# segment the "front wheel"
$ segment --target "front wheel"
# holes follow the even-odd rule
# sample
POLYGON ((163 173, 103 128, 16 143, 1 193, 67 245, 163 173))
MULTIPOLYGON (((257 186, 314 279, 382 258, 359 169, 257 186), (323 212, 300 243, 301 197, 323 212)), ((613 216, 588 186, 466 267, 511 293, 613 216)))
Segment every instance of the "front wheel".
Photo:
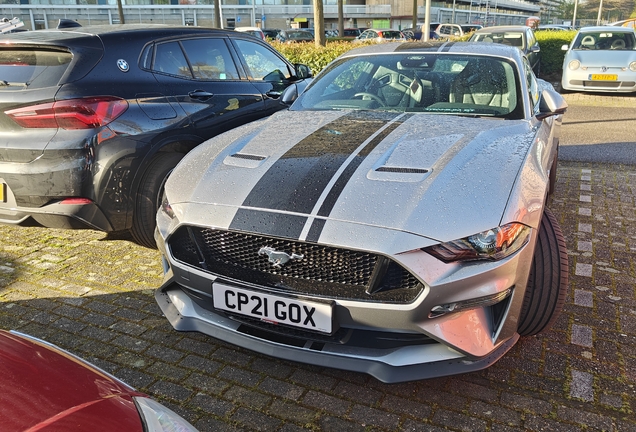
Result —
POLYGON ((156 225, 156 216, 162 195, 165 182, 168 176, 184 155, 180 153, 158 153, 151 161, 141 180, 136 196, 131 233, 136 243, 149 248, 157 248, 154 238, 154 232, 156 225))
POLYGON ((562 310, 567 295, 568 285, 569 264, 564 236, 554 214, 549 209, 545 208, 539 231, 528 281, 519 320, 518 333, 522 336, 531 336, 548 330, 555 322, 562 310))

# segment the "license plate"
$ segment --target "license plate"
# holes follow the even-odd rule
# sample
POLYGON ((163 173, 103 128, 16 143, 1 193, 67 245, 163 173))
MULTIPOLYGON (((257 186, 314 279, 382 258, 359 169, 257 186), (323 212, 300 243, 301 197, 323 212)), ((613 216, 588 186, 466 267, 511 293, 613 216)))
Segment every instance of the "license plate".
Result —
POLYGON ((4 183, 0 183, 0 202, 1 202, 5 203, 7 200, 7 185, 4 183))
POLYGON ((220 283, 213 283, 213 301, 215 307, 226 311, 251 317, 272 323, 284 324, 309 330, 330 334, 332 330, 332 317, 333 309, 332 305, 328 304, 295 299, 248 290, 220 283))
POLYGON ((614 74, 591 74, 590 76, 590 80, 595 81, 615 81, 618 79, 618 75, 614 74))

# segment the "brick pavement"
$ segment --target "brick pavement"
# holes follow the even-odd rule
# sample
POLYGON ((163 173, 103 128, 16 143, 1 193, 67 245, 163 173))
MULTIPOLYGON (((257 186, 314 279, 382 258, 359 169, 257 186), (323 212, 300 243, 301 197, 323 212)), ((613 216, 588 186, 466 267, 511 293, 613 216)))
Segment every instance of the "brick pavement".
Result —
POLYGON ((268 431, 320 430, 331 431, 525 431, 636 431, 636 271, 633 257, 636 250, 636 166, 561 162, 556 193, 550 205, 560 221, 566 237, 571 265, 570 290, 565 310, 552 331, 539 337, 522 338, 512 351, 489 369, 459 376, 391 385, 383 384, 366 375, 282 361, 243 350, 196 333, 178 333, 172 329, 155 304, 153 292, 162 280, 158 253, 97 232, 50 230, 0 226, 0 328, 20 330, 54 343, 89 360, 176 410, 203 431, 263 430, 268 431))

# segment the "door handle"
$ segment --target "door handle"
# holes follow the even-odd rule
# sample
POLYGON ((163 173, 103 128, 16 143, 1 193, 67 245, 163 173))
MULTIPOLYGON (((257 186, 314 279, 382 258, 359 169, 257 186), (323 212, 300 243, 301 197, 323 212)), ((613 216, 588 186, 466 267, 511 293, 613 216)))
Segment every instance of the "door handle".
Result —
POLYGON ((266 96, 270 97, 268 98, 277 99, 281 97, 282 92, 272 91, 268 91, 267 93, 266 91, 266 96))
POLYGON ((190 98, 197 99, 207 99, 213 96, 213 93, 201 90, 194 90, 196 91, 189 92, 188 95, 190 98))

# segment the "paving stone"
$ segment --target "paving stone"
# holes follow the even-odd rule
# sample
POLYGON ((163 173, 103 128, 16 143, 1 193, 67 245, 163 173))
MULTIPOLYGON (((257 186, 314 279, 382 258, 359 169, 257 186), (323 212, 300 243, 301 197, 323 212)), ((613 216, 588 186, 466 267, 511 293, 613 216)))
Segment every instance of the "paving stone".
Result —
POLYGON ((349 410, 351 403, 342 399, 331 396, 318 391, 309 390, 302 400, 303 404, 317 408, 336 415, 341 416, 349 410))
POLYGON ((571 386, 570 391, 570 396, 575 398, 579 398, 588 401, 594 401, 594 393, 592 385, 593 383, 593 375, 589 374, 590 373, 574 370, 572 370, 571 386))

